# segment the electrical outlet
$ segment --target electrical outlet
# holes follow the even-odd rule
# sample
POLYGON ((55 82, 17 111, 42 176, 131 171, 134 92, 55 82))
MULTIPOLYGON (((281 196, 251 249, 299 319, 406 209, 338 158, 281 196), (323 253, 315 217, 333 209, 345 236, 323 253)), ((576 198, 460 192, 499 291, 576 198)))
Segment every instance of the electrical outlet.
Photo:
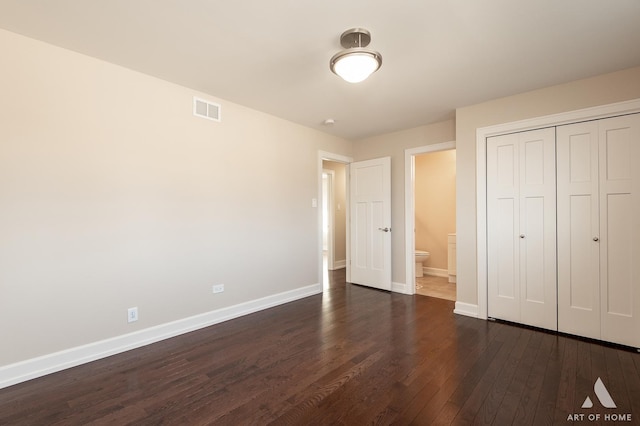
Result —
POLYGON ((219 293, 224 292, 224 284, 216 284, 218 285, 213 285, 213 289, 212 287, 213 293, 219 293))
POLYGON ((127 312, 128 321, 129 323, 134 322, 138 320, 138 308, 136 307, 131 307, 133 308, 129 308, 127 312))

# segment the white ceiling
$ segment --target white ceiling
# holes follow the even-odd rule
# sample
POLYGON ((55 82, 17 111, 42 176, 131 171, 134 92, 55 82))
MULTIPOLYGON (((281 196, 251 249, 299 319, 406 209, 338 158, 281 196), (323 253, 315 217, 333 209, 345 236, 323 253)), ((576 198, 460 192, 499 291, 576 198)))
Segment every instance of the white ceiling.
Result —
POLYGON ((0 0, 0 27, 133 69, 345 138, 356 139, 452 118, 455 108, 555 84, 640 65, 640 0, 314 0, 0 0), (328 61, 340 49, 339 35, 351 27, 364 27, 373 34, 370 47, 383 55, 383 67, 365 82, 353 85, 343 81, 329 71, 328 61), (332 127, 321 125, 326 118, 336 119, 332 127))

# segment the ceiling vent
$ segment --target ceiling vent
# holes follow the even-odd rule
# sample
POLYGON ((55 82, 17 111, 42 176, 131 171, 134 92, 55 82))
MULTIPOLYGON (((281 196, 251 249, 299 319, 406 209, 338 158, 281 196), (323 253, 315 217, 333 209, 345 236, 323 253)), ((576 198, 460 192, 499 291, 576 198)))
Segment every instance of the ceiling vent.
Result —
POLYGON ((196 116, 215 121, 220 123, 221 119, 221 105, 214 103, 195 97, 193 99, 193 114, 196 116))

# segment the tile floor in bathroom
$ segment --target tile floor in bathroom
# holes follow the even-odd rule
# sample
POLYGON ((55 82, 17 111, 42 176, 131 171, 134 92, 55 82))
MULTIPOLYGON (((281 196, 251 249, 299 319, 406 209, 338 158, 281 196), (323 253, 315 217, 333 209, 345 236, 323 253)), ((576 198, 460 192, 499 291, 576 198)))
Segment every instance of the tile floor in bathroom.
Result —
POLYGON ((425 275, 422 277, 416 277, 416 294, 454 301, 456 300, 456 283, 449 283, 447 277, 441 277, 425 275))

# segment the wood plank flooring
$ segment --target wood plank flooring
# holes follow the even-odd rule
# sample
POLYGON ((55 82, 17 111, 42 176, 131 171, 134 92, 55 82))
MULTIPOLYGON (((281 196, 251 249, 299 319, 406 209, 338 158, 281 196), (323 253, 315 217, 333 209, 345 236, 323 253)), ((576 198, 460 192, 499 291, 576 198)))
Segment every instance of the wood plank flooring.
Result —
POLYGON ((631 351, 521 327, 453 315, 454 302, 427 297, 392 294, 345 283, 343 270, 330 272, 330 286, 322 295, 314 296, 1 390, 0 395, 0 425, 157 425, 253 425, 276 424, 301 425, 343 425, 388 424, 408 425, 461 424, 528 425, 571 424, 569 416, 584 414, 583 424, 615 424, 604 420, 604 415, 632 415, 630 424, 640 424, 640 355, 631 351), (618 408, 604 409, 594 391, 594 382, 600 377, 618 408), (580 408, 587 395, 595 403, 592 409, 580 408), (588 415, 600 415, 599 421, 588 421, 588 415))

